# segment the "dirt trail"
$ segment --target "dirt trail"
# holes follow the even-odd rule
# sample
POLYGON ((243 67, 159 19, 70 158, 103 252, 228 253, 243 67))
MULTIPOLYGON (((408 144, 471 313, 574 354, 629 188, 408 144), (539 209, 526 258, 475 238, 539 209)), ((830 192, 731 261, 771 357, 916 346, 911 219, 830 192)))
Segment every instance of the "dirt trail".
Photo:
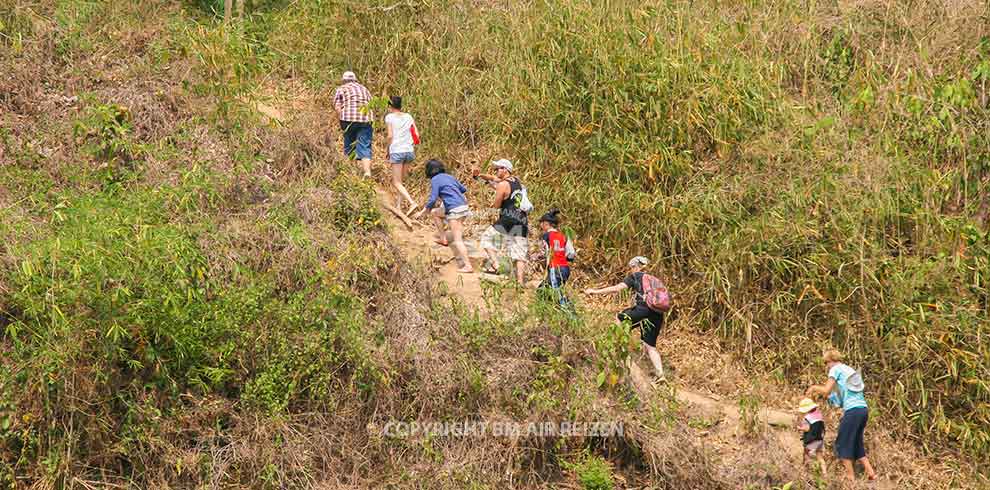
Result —
MULTIPOLYGON (((425 263, 435 269, 438 279, 445 283, 451 294, 455 294, 467 304, 473 305, 484 310, 486 306, 482 282, 486 280, 497 281, 497 277, 480 273, 465 274, 459 273, 451 250, 434 242, 434 229, 431 221, 424 219, 413 223, 412 230, 391 212, 385 212, 387 219, 390 223, 394 242, 409 260, 425 263)), ((676 395, 678 400, 695 408, 700 412, 715 415, 722 421, 719 430, 736 432, 739 428, 742 417, 738 405, 720 401, 706 395, 677 385, 676 395)), ((795 415, 780 410, 762 409, 758 415, 759 419, 773 428, 776 436, 792 457, 800 460, 801 446, 796 433, 790 428, 795 415)), ((653 393, 653 389, 647 376, 639 366, 633 363, 630 368, 630 379, 640 398, 649 398, 653 393)), ((476 271, 485 255, 479 250, 473 250, 469 245, 469 255, 476 271)), ((383 208, 387 208, 392 197, 388 191, 380 188, 378 194, 383 208)))
MULTIPOLYGON (((718 424, 721 431, 730 433, 724 434, 734 438, 742 430, 743 416, 737 404, 723 402, 699 392, 677 385, 675 393, 677 400, 693 407, 699 413, 716 416, 716 420, 725 422, 718 424)), ((798 437, 798 433, 791 428, 795 418, 795 414, 779 410, 767 408, 761 408, 756 415, 757 419, 762 423, 768 425, 777 441, 787 450, 787 455, 796 462, 800 461, 803 448, 798 437)), ((637 364, 631 362, 630 369, 630 376, 633 386, 640 397, 648 397, 652 395, 654 390, 650 383, 649 378, 637 364)))
MULTIPOLYGON (((481 280, 499 280, 496 277, 478 273, 480 263, 485 257, 482 251, 469 248, 469 256, 476 272, 469 274, 459 273, 457 264, 449 247, 441 246, 434 241, 435 229, 432 222, 426 218, 413 222, 413 228, 409 229, 406 224, 390 212, 383 212, 392 228, 393 241, 409 261, 418 261, 431 267, 450 292, 455 293, 466 303, 483 308, 485 304, 481 280)), ((386 190, 378 189, 378 194, 383 208, 388 206, 392 196, 386 190)))
MULTIPOLYGON (((466 225, 465 238, 470 258, 476 272, 469 274, 459 273, 451 250, 434 242, 434 225, 426 218, 412 222, 411 228, 391 212, 383 209, 383 214, 390 225, 393 240, 408 260, 430 266, 435 271, 437 278, 445 284, 449 294, 458 296, 465 304, 478 308, 482 315, 486 314, 488 306, 485 300, 484 282, 504 280, 499 277, 477 272, 485 256, 483 252, 472 247, 478 230, 466 225)), ((699 430, 699 434, 720 453, 728 454, 737 450, 747 422, 740 410, 739 400, 718 398, 684 386, 677 379, 673 379, 674 393, 678 401, 690 407, 690 412, 708 424, 708 429, 699 430)), ((758 430, 764 430, 786 453, 785 457, 796 467, 801 465, 803 448, 800 442, 799 433, 792 428, 797 413, 762 406, 755 416, 758 430)), ((646 399, 655 396, 655 391, 646 372, 634 362, 630 364, 630 381, 639 398, 646 399)), ((870 483, 869 489, 891 489, 898 488, 896 483, 882 476, 880 480, 870 483)), ((379 187, 378 193, 382 208, 388 208, 392 196, 389 191, 379 187)))

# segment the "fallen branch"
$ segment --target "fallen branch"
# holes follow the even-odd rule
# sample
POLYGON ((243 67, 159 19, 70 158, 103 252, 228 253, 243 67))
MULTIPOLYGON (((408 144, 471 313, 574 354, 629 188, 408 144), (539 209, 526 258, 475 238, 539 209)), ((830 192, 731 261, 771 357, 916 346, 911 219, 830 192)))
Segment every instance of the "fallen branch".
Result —
POLYGON ((389 204, 385 202, 382 202, 381 205, 398 217, 404 223, 408 230, 413 230, 413 222, 400 210, 389 204))

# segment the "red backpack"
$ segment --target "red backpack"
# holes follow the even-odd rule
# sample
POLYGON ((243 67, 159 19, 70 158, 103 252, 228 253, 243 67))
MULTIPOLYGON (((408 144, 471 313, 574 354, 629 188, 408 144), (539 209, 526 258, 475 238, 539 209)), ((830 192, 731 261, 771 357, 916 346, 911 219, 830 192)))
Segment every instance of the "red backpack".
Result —
POLYGON ((416 127, 414 121, 410 126, 410 132, 413 142, 414 145, 419 145, 420 143, 420 138, 416 127))
POLYGON ((642 277, 642 283, 643 297, 646 304, 649 308, 657 312, 666 312, 670 310, 671 306, 671 300, 669 292, 661 280, 654 276, 644 273, 642 277))

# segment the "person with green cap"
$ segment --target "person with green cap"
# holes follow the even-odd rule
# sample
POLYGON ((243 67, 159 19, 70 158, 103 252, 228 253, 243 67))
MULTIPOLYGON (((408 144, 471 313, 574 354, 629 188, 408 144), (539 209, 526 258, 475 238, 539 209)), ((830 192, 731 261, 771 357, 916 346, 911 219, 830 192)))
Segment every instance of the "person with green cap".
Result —
POLYGON ((629 288, 634 294, 634 305, 620 312, 616 317, 615 323, 629 322, 630 328, 639 328, 642 342, 656 374, 657 381, 666 381, 660 354, 656 348, 656 341, 663 325, 665 308, 669 310, 669 295, 664 285, 655 277, 647 273, 642 269, 650 263, 645 257, 637 256, 629 261, 629 275, 621 282, 612 286, 601 288, 587 288, 584 293, 591 295, 616 293, 629 288), (666 305, 661 305, 662 301, 666 301, 666 305))

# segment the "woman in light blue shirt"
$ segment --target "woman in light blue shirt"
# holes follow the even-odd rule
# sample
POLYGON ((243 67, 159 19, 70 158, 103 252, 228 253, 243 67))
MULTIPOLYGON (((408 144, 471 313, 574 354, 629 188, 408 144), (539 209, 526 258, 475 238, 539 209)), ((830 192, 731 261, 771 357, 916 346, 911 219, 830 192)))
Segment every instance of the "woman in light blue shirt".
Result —
POLYGON ((822 395, 828 397, 829 403, 842 409, 843 413, 839 426, 835 446, 836 455, 842 461, 848 479, 854 479, 854 461, 860 461, 869 480, 875 480, 877 476, 865 452, 864 434, 868 419, 868 408, 864 393, 865 387, 860 373, 842 362, 844 356, 837 350, 832 349, 825 352, 823 357, 828 373, 828 379, 825 384, 810 386, 806 391, 806 396, 822 395))

